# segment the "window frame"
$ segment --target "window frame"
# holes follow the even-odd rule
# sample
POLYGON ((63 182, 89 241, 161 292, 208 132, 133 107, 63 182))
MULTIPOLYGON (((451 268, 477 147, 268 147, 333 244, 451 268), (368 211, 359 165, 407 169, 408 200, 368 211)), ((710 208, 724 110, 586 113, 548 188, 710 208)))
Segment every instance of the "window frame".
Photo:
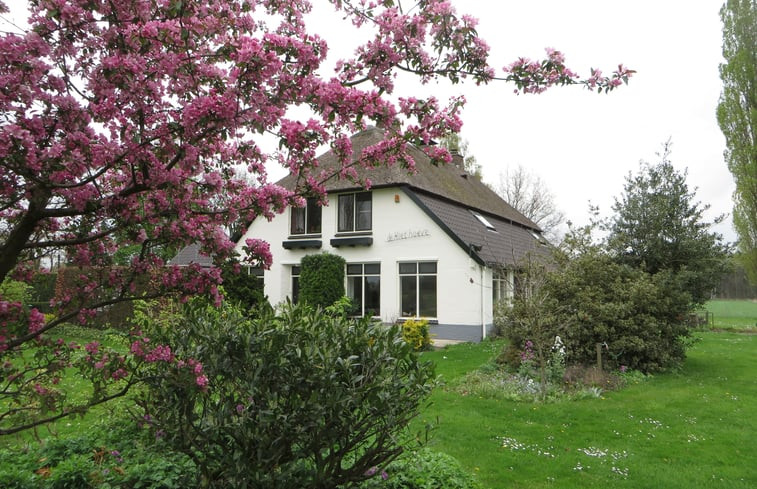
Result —
POLYGON ((339 194, 337 200, 337 233, 364 233, 372 231, 372 217, 373 213, 372 204, 372 192, 368 191, 339 194), (359 208, 359 202, 368 203, 367 214, 368 221, 367 226, 360 224, 362 213, 364 215, 366 211, 359 208), (343 205, 346 206, 349 201, 351 205, 351 215, 348 222, 343 221, 348 219, 345 215, 343 220, 343 205))
POLYGON ((290 236, 295 236, 299 237, 321 235, 322 231, 322 208, 318 203, 318 199, 314 197, 308 197, 304 207, 291 207, 289 227, 290 236), (295 230, 295 220, 303 219, 303 231, 295 230), (317 228, 312 227, 317 225, 317 228))
POLYGON ((514 295, 513 272, 512 270, 502 269, 494 269, 492 272, 492 301, 493 305, 504 302, 507 303, 511 303, 514 295))
POLYGON ((301 273, 301 266, 298 264, 294 265, 290 265, 290 300, 293 304, 297 304, 299 300, 299 281, 301 273))
POLYGON ((370 309, 374 313, 369 316, 378 319, 381 315, 381 262, 361 262, 359 263, 347 263, 345 275, 346 285, 345 289, 349 297, 352 299, 351 286, 350 280, 359 279, 360 285, 360 292, 359 311, 354 315, 357 317, 365 317, 366 313, 366 297, 369 279, 378 278, 378 302, 377 309, 370 309), (359 273, 355 271, 359 266, 359 273), (369 266, 372 271, 367 271, 369 266))
POLYGON ((417 317, 421 317, 435 320, 438 316, 438 268, 438 262, 431 260, 420 260, 418 261, 406 261, 398 262, 399 292, 400 318, 407 319, 417 317), (414 311, 405 311, 405 301, 406 295, 405 283, 409 285, 412 281, 413 286, 414 302, 414 311), (429 311, 428 304, 423 304, 424 296, 429 292, 423 293, 424 281, 427 287, 429 283, 433 283, 433 306, 429 311), (402 280, 402 279, 414 278, 414 280, 402 280), (432 276, 434 280, 429 280, 432 276))

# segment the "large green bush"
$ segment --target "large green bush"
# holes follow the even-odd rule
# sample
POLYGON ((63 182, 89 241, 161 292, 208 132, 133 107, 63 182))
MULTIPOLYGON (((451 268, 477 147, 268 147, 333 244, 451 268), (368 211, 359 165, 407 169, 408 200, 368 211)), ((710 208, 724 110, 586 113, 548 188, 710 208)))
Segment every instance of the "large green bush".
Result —
POLYGON ((304 256, 301 261, 301 273, 299 281, 300 289, 299 300, 304 303, 316 307, 326 308, 345 295, 344 283, 345 279, 345 260, 339 256, 327 253, 322 253, 304 256))
POLYGON ((553 356, 555 337, 559 335, 565 346, 565 364, 591 366, 597 364, 597 344, 601 345, 603 367, 623 367, 648 373, 676 366, 684 360, 690 333, 686 320, 692 299, 680 282, 682 274, 665 271, 651 274, 641 269, 617 261, 599 245, 594 245, 574 232, 567 240, 571 246, 567 252, 555 251, 553 264, 540 268, 526 265, 528 290, 522 290, 511 306, 498 308, 495 312, 495 325, 510 341, 500 358, 517 369, 526 341, 531 342, 535 362, 540 369, 542 384, 553 356))
POLYGON ((663 272, 651 275, 639 269, 613 261, 611 257, 599 252, 588 252, 561 262, 556 270, 549 274, 545 286, 547 294, 557 302, 555 312, 564 332, 563 338, 567 352, 567 363, 593 365, 597 359, 596 345, 600 343, 603 358, 607 365, 617 367, 623 366, 644 372, 651 372, 676 366, 684 360, 689 330, 684 321, 690 300, 680 287, 670 286, 677 279, 674 275, 663 272))
POLYGON ((401 336, 397 327, 386 328, 367 319, 351 320, 303 306, 286 306, 282 312, 264 311, 249 319, 227 304, 220 308, 193 304, 176 328, 161 328, 164 336, 153 339, 172 345, 175 356, 200 362, 208 381, 207 390, 197 385, 197 380, 186 368, 174 363, 156 362, 149 367, 148 389, 140 403, 146 410, 153 430, 174 447, 190 456, 204 474, 198 487, 296 487, 329 488, 365 479, 370 468, 386 465, 401 453, 408 425, 431 390, 433 382, 432 365, 423 363, 401 336))

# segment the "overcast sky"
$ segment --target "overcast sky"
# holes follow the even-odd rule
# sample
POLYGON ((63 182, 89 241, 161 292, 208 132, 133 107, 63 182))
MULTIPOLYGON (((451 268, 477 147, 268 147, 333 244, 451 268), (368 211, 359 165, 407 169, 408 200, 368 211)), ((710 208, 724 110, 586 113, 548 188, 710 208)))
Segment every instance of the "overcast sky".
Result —
MULTIPOLYGON (((588 200, 608 214, 614 198, 621 193, 626 174, 639 169, 639 161, 658 162, 657 154, 666 140, 672 140, 671 162, 680 170, 688 168, 690 188, 698 188, 697 199, 713 207, 709 217, 731 212, 734 183, 723 159, 724 138, 717 124, 715 112, 721 88, 718 67, 722 59, 721 50, 722 33, 719 15, 721 0, 641 0, 629 1, 587 0, 537 0, 526 2, 495 2, 483 0, 462 1, 459 6, 480 19, 479 32, 492 48, 492 59, 508 62, 520 55, 538 57, 546 46, 564 51, 567 64, 576 71, 587 74, 591 66, 610 73, 620 62, 637 71, 630 84, 604 96, 576 87, 557 88, 537 96, 516 96, 508 89, 496 85, 465 91, 468 102, 464 116, 463 138, 470 140, 470 148, 483 167, 484 180, 495 181, 507 166, 523 165, 546 181, 567 217, 578 223, 587 221, 588 200)), ((730 218, 716 229, 728 240, 735 240, 730 218)))
MULTIPOLYGON (((422 87, 405 87, 407 92, 444 98, 464 93, 468 102, 463 114, 462 138, 469 141, 469 149, 483 168, 484 181, 495 182, 507 168, 522 165, 545 181, 567 218, 580 225, 587 222, 589 201, 608 214, 614 198, 621 193, 626 174, 638 171, 640 161, 658 162, 657 154, 666 140, 672 140, 671 162, 680 170, 688 168, 688 186, 698 189, 697 199, 712 206, 707 218, 731 212, 734 183, 723 159, 724 139, 717 124, 715 112, 721 87, 718 71, 722 37, 719 10, 723 0, 534 0, 528 1, 452 0, 459 13, 468 13, 480 19, 479 34, 490 44, 492 65, 500 69, 520 56, 542 57, 547 46, 564 52, 567 66, 585 76, 593 66, 609 74, 621 63, 637 71, 629 84, 605 96, 577 87, 554 88, 541 95, 514 95, 512 85, 496 82, 488 86, 432 84, 422 87)), ((332 58, 348 56, 357 41, 350 27, 338 22, 328 7, 326 16, 319 12, 309 24, 312 31, 323 33, 331 45, 332 58)), ((729 218, 715 229, 729 241, 736 240, 729 218)), ((12 0, 8 4, 15 10, 25 2, 12 0)))
MULTIPOLYGON (((722 60, 721 49, 722 35, 719 11, 723 0, 638 0, 630 1, 596 0, 534 0, 528 1, 452 0, 459 13, 468 13, 480 19, 479 33, 491 46, 491 64, 499 69, 521 56, 540 58, 548 46, 564 52, 567 66, 587 77, 592 67, 609 74, 621 63, 637 71, 629 84, 605 96, 577 87, 554 88, 541 95, 514 95, 513 86, 497 81, 488 86, 433 84, 420 88, 422 95, 434 94, 441 98, 462 94, 467 97, 462 135, 482 169, 485 182, 496 183, 503 172, 520 164, 543 180, 555 196, 557 205, 575 224, 587 223, 589 202, 600 207, 601 214, 608 215, 614 198, 622 192, 625 175, 638 171, 640 160, 656 163, 664 142, 672 140, 671 162, 681 171, 688 169, 689 189, 697 189, 697 200, 712 206, 707 221, 721 214, 730 214, 725 222, 715 228, 728 242, 736 239, 730 220, 734 183, 723 159, 724 138, 717 124, 715 112, 721 89, 718 67, 722 60)), ((310 27, 329 39, 333 58, 348 56, 353 41, 350 29, 316 28, 329 19, 319 17, 310 27)), ((420 90, 415 87, 405 87, 406 94, 420 90)))

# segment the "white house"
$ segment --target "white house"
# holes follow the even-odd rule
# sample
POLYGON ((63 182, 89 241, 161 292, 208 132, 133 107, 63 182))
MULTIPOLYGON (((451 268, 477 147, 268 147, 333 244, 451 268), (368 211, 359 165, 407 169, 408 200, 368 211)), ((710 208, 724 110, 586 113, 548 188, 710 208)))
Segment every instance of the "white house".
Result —
MULTIPOLYGON (((422 151, 412 147, 411 153, 419 172, 412 174, 397 166, 367 170, 373 186, 368 192, 349 181, 335 179, 327 184, 329 204, 320 208, 311 198, 305 208, 291 208, 271 221, 258 219, 251 223, 239 242, 239 251, 247 238, 262 239, 269 242, 274 264, 264 272, 264 290, 271 303, 276 304, 288 298, 297 301, 300 259, 307 254, 326 252, 338 254, 346 260, 346 291, 359 306, 361 314, 376 317, 387 323, 414 317, 428 318, 432 325, 431 332, 441 339, 478 341, 487 336, 493 325, 493 303, 512 295, 515 284, 514 271, 527 252, 544 252, 546 244, 537 225, 515 210, 476 178, 462 170, 462 158, 456 157, 457 164, 434 166, 422 151)), ((360 155, 363 148, 383 140, 382 130, 371 128, 352 137, 354 155, 360 155)), ((318 158, 323 168, 336 164, 335 156, 329 152, 318 158)), ((291 189, 295 184, 295 178, 289 175, 278 183, 291 189)))

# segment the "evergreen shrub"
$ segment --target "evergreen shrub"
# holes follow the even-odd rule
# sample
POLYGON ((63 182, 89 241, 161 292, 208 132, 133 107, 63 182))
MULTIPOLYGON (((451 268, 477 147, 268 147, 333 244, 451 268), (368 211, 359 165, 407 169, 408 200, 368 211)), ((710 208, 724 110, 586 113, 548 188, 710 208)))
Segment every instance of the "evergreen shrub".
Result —
POLYGON ((345 295, 344 283, 345 279, 345 261, 342 257, 328 253, 322 253, 304 256, 301 261, 301 272, 299 281, 300 287, 300 301, 311 306, 325 308, 331 305, 345 295))

